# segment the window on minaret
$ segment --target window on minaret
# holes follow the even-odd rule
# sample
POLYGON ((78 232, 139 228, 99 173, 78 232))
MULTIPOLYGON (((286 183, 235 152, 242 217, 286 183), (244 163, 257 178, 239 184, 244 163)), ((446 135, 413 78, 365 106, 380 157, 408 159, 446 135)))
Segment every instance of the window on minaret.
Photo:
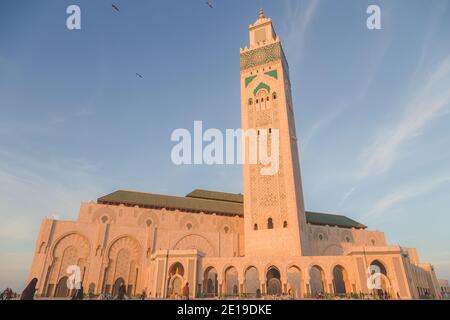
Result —
POLYGON ((248 101, 248 105, 252 105, 252 103, 253 103, 251 98, 249 98, 248 101))
POLYGON ((287 221, 284 221, 283 224, 283 228, 287 228, 287 221))
POLYGON ((256 224, 254 224, 254 230, 258 230, 258 225, 256 224))
POLYGON ((277 99, 277 95, 276 92, 273 92, 272 97, 274 100, 277 99))
POLYGON ((269 229, 273 229, 274 225, 273 227, 273 222, 272 218, 269 218, 267 224, 267 228, 269 229))

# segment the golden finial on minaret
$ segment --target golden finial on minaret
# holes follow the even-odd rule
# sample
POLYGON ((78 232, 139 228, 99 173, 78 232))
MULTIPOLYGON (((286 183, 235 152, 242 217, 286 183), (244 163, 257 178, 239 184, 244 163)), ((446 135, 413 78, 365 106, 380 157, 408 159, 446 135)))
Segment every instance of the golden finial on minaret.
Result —
POLYGON ((259 19, 264 19, 265 18, 263 9, 261 6, 259 14, 259 19))

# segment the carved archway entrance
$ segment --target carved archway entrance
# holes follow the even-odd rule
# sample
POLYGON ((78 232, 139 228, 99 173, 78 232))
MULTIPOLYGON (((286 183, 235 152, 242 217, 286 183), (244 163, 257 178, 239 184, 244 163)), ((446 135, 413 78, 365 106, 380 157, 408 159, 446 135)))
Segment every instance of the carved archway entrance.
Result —
POLYGON ((203 293, 204 296, 209 297, 217 296, 218 294, 218 275, 217 271, 214 267, 210 267, 205 270, 204 276, 203 293))
POLYGON ((61 298, 65 298, 69 296, 70 290, 68 289, 67 282, 68 278, 67 276, 63 276, 58 282, 55 291, 55 297, 61 298))
POLYGON ((125 282, 123 278, 119 277, 119 279, 118 277, 114 283, 112 290, 112 297, 114 297, 118 295, 120 287, 125 284, 125 282))
POLYGON ((279 270, 275 267, 270 267, 266 274, 267 286, 267 293, 270 295, 281 295, 282 291, 281 282, 281 278, 279 270))
POLYGON ((176 298, 177 297, 182 296, 183 284, 184 269, 183 265, 179 262, 173 263, 169 270, 169 274, 167 292, 167 296, 172 298, 176 298))

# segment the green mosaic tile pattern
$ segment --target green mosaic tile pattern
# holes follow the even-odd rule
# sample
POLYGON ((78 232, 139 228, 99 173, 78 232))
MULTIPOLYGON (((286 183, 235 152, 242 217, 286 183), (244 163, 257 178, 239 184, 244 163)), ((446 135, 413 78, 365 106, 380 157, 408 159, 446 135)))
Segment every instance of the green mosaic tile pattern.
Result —
POLYGON ((253 76, 252 76, 245 78, 245 87, 247 87, 257 76, 255 75, 253 76))
POLYGON ((257 92, 261 89, 265 89, 269 94, 270 92, 270 86, 269 86, 266 84, 262 82, 261 83, 260 82, 256 88, 255 88, 253 92, 256 97, 257 92))
POLYGON ((267 75, 276 79, 278 79, 278 74, 277 70, 271 70, 271 71, 264 73, 267 75))
POLYGON ((282 57, 282 51, 280 43, 274 43, 260 48, 245 52, 240 55, 240 71, 244 70, 268 63, 280 60, 282 57))

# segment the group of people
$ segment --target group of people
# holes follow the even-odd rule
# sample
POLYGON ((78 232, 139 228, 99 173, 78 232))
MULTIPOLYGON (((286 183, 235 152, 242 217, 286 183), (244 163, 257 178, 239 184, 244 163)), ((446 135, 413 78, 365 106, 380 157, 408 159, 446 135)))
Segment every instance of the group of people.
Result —
MULTIPOLYGON (((37 278, 33 278, 23 291, 20 297, 20 300, 34 300, 35 295, 36 291, 36 286, 38 281, 37 278)), ((71 300, 84 300, 84 289, 81 284, 80 287, 74 290, 71 297, 71 300)), ((117 295, 114 298, 116 300, 123 300, 127 299, 126 294, 126 288, 124 284, 119 287, 117 295)), ((6 289, 1 296, 2 300, 7 300, 11 299, 12 289, 6 289)), ((114 300, 108 293, 103 293, 97 298, 100 300, 114 300)), ((89 293, 89 298, 93 298, 92 293, 89 293)))
POLYGON ((6 288, 0 295, 0 300, 10 300, 16 297, 16 293, 13 292, 11 288, 6 288))
POLYGON ((97 300, 125 300, 129 298, 126 295, 126 288, 125 284, 123 284, 119 287, 117 295, 114 297, 110 295, 106 292, 103 293, 98 296, 97 300))
POLYGON ((184 287, 182 288, 182 292, 180 293, 175 292, 169 289, 169 293, 168 296, 170 299, 179 300, 189 300, 190 289, 189 288, 189 283, 186 283, 184 287), (170 292, 171 291, 173 292, 170 292))

